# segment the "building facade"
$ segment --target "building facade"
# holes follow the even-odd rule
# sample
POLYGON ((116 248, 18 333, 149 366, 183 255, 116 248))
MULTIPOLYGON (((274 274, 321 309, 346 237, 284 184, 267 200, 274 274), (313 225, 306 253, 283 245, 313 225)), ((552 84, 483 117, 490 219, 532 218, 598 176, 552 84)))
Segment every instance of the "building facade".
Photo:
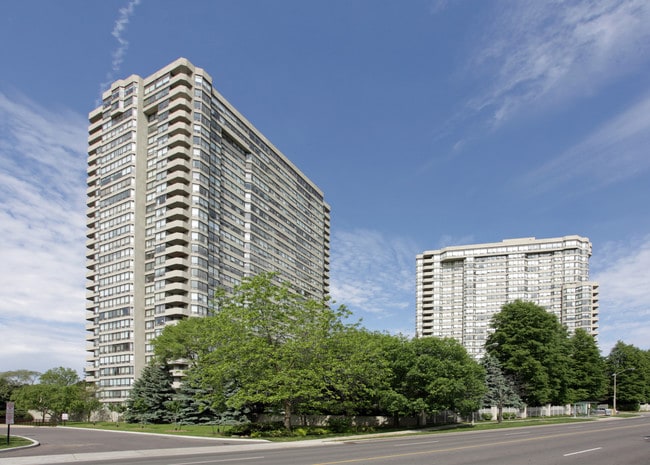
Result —
POLYGON ((492 316, 500 311, 502 305, 518 299, 534 302, 556 315, 572 334, 579 327, 596 337, 598 333, 598 284, 589 280, 589 263, 592 247, 589 239, 579 236, 567 236, 559 238, 541 239, 530 238, 514 239, 493 243, 448 247, 419 254, 416 259, 416 336, 452 337, 462 343, 472 357, 479 358, 484 354, 484 344, 489 333, 492 316))
POLYGON ((89 114, 87 189, 87 351, 86 380, 95 384, 102 402, 122 402, 128 397, 133 381, 152 356, 151 341, 168 325, 184 318, 206 316, 216 287, 233 288, 245 277, 272 270, 304 297, 323 299, 329 292, 330 209, 319 189, 214 89, 210 75, 181 58, 145 79, 135 75, 113 83, 103 95, 103 104, 89 114))

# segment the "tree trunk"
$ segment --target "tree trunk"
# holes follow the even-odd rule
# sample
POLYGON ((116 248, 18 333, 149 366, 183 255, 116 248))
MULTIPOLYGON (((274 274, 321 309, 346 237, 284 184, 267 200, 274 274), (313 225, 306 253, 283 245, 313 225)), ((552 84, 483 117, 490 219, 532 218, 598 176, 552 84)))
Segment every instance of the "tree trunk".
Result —
POLYGON ((503 405, 501 404, 498 405, 497 414, 497 419, 498 423, 501 423, 503 420, 503 405))
POLYGON ((287 399, 284 403, 284 418, 283 420, 284 426, 287 431, 291 431, 291 424, 292 406, 292 402, 288 400, 287 399))

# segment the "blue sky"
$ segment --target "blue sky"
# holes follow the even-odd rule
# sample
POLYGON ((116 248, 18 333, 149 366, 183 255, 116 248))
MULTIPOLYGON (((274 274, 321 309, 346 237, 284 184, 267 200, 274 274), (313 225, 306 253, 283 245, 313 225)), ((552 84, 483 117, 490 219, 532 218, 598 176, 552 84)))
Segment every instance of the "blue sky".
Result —
POLYGON ((337 302, 348 306, 368 329, 414 334, 415 313, 415 256, 422 251, 447 246, 533 236, 541 238, 575 234, 589 237, 593 244, 591 278, 601 283, 600 346, 605 355, 618 340, 650 350, 650 3, 645 0, 554 1, 404 0, 190 0, 182 2, 165 0, 41 1, 4 1, 0 27, 0 232, 0 333, 3 339, 0 371, 22 368, 43 371, 58 365, 82 370, 85 357, 85 172, 87 116, 111 81, 133 74, 146 76, 182 55, 209 72, 218 90, 323 190, 332 208, 332 293, 337 302))

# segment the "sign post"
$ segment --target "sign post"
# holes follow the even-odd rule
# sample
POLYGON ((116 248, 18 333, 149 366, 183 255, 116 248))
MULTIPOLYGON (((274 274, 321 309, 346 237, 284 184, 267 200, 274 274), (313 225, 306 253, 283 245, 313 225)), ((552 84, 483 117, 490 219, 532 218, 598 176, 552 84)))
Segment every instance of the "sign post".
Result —
POLYGON ((15 406, 14 402, 6 402, 6 413, 7 435, 7 445, 9 445, 10 441, 10 425, 15 423, 14 422, 14 418, 15 406))

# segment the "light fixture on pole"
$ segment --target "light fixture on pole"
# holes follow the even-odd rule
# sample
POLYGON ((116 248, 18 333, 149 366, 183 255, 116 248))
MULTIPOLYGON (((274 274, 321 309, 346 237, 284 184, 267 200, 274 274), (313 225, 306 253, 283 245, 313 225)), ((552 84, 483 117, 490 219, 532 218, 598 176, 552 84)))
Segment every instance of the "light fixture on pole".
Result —
POLYGON ((616 415, 617 411, 617 375, 627 371, 632 371, 635 369, 632 367, 613 373, 612 375, 614 379, 613 394, 613 410, 612 415, 616 415))

